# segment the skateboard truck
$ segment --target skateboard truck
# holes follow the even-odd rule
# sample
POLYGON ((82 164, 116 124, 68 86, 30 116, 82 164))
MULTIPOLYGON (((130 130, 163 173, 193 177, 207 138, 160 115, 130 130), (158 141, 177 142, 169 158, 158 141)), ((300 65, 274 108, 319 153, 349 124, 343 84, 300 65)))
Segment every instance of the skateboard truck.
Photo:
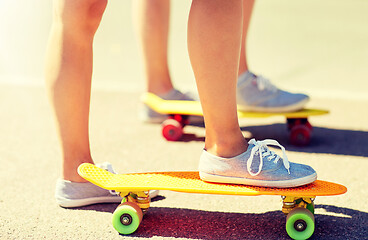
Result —
POLYGON ((296 197, 286 196, 282 196, 283 204, 282 208, 282 212, 286 215, 288 215, 292 209, 297 208, 297 207, 306 208, 312 212, 313 214, 314 212, 314 203, 315 197, 296 197))
POLYGON ((150 206, 150 204, 149 191, 143 191, 139 192, 136 192, 120 193, 120 196, 123 198, 121 204, 123 204, 127 202, 134 203, 142 210, 143 214, 145 214, 148 210, 150 206))
POLYGON ((286 221, 286 230, 289 236, 294 239, 307 239, 313 234, 315 226, 314 209, 314 201, 315 197, 300 197, 286 196, 282 196, 283 203, 282 212, 287 216, 286 221))
POLYGON ((130 234, 136 231, 142 220, 144 214, 148 211, 150 204, 149 191, 139 191, 135 192, 120 192, 120 196, 123 198, 120 205, 116 209, 113 214, 112 219, 113 226, 119 233, 126 234, 130 234))

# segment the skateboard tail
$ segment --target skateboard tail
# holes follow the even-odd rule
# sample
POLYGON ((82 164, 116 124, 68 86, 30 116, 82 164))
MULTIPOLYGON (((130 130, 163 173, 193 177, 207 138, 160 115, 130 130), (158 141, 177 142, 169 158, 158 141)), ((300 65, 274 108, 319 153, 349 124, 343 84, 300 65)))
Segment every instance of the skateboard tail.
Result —
POLYGON ((82 163, 78 168, 78 174, 85 179, 90 182, 102 188, 104 188, 108 190, 115 190, 113 189, 109 189, 105 187, 110 183, 113 178, 115 174, 111 173, 92 164, 88 163, 82 163))

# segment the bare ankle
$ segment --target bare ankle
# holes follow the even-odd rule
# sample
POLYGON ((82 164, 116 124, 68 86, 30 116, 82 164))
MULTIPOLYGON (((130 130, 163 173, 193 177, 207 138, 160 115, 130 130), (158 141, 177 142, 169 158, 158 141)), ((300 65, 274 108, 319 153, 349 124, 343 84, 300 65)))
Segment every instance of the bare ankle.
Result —
POLYGON ((173 89, 173 85, 172 85, 170 77, 169 76, 165 78, 151 78, 148 82, 148 87, 147 91, 153 93, 157 95, 161 95, 165 94, 169 92, 173 89))
POLYGON ((206 151, 214 155, 227 158, 234 157, 246 151, 248 147, 248 145, 240 131, 240 134, 235 135, 223 136, 214 139, 206 137, 205 148, 206 151))
POLYGON ((85 163, 92 163, 93 165, 93 161, 91 158, 77 159, 77 158, 72 161, 70 161, 64 160, 64 162, 62 172, 62 177, 65 181, 66 180, 74 182, 88 182, 78 174, 77 170, 80 164, 85 163))

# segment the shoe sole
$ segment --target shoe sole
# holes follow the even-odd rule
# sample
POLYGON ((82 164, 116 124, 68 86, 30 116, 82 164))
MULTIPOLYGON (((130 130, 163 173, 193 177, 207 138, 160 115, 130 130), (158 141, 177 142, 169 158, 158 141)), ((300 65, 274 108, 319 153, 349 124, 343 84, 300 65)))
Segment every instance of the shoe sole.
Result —
MULTIPOLYGON (((121 203, 122 197, 118 196, 109 196, 105 197, 98 197, 83 199, 56 199, 56 200, 60 207, 69 208, 81 207, 95 204, 104 203, 121 203)), ((158 190, 150 190, 149 195, 150 199, 152 199, 158 196, 159 192, 158 190)))
POLYGON ((242 111, 246 111, 263 112, 275 113, 284 112, 293 112, 298 111, 304 108, 304 107, 309 100, 309 98, 307 98, 293 105, 291 105, 283 107, 263 107, 249 106, 245 107, 240 105, 238 105, 238 109, 242 111))
POLYGON ((62 207, 67 208, 81 207, 90 205, 94 204, 103 203, 120 203, 122 199, 120 196, 113 197, 109 196, 107 197, 98 197, 83 199, 57 199, 57 203, 62 207))
MULTIPOLYGON (((161 124, 166 120, 168 119, 168 116, 160 117, 155 117, 139 116, 139 120, 144 123, 151 124, 161 124)), ((203 116, 190 115, 189 118, 189 124, 203 124, 204 122, 203 116)))
POLYGON ((288 188, 301 186, 306 185, 313 182, 317 179, 317 173, 315 173, 305 177, 291 180, 273 181, 267 181, 263 180, 251 179, 235 177, 230 177, 210 174, 202 172, 200 172, 200 178, 204 181, 216 183, 238 184, 256 186, 267 187, 288 188))

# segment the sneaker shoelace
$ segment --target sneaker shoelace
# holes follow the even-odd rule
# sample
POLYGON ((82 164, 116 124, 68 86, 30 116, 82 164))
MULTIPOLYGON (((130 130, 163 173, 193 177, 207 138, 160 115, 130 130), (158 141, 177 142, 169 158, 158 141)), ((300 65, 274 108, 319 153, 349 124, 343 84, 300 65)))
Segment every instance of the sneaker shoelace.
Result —
POLYGON ((251 153, 250 157, 247 162, 247 169, 249 173, 253 176, 254 176, 258 175, 261 171, 263 166, 263 160, 264 158, 269 161, 273 160, 275 164, 280 160, 280 156, 279 156, 274 152, 269 150, 268 145, 276 146, 281 148, 283 153, 283 157, 282 159, 284 167, 287 169, 289 174, 290 174, 290 165, 287 157, 285 152, 285 148, 276 141, 277 140, 268 139, 261 141, 256 141, 255 139, 251 139, 248 143, 249 144, 253 144, 254 146, 251 151, 251 153), (255 154, 259 154, 260 159, 259 168, 257 173, 253 173, 251 170, 251 167, 254 157, 255 154))
POLYGON ((267 90, 274 92, 278 91, 277 90, 277 87, 271 83, 269 79, 267 79, 262 76, 256 76, 255 79, 257 86, 260 91, 267 90))

